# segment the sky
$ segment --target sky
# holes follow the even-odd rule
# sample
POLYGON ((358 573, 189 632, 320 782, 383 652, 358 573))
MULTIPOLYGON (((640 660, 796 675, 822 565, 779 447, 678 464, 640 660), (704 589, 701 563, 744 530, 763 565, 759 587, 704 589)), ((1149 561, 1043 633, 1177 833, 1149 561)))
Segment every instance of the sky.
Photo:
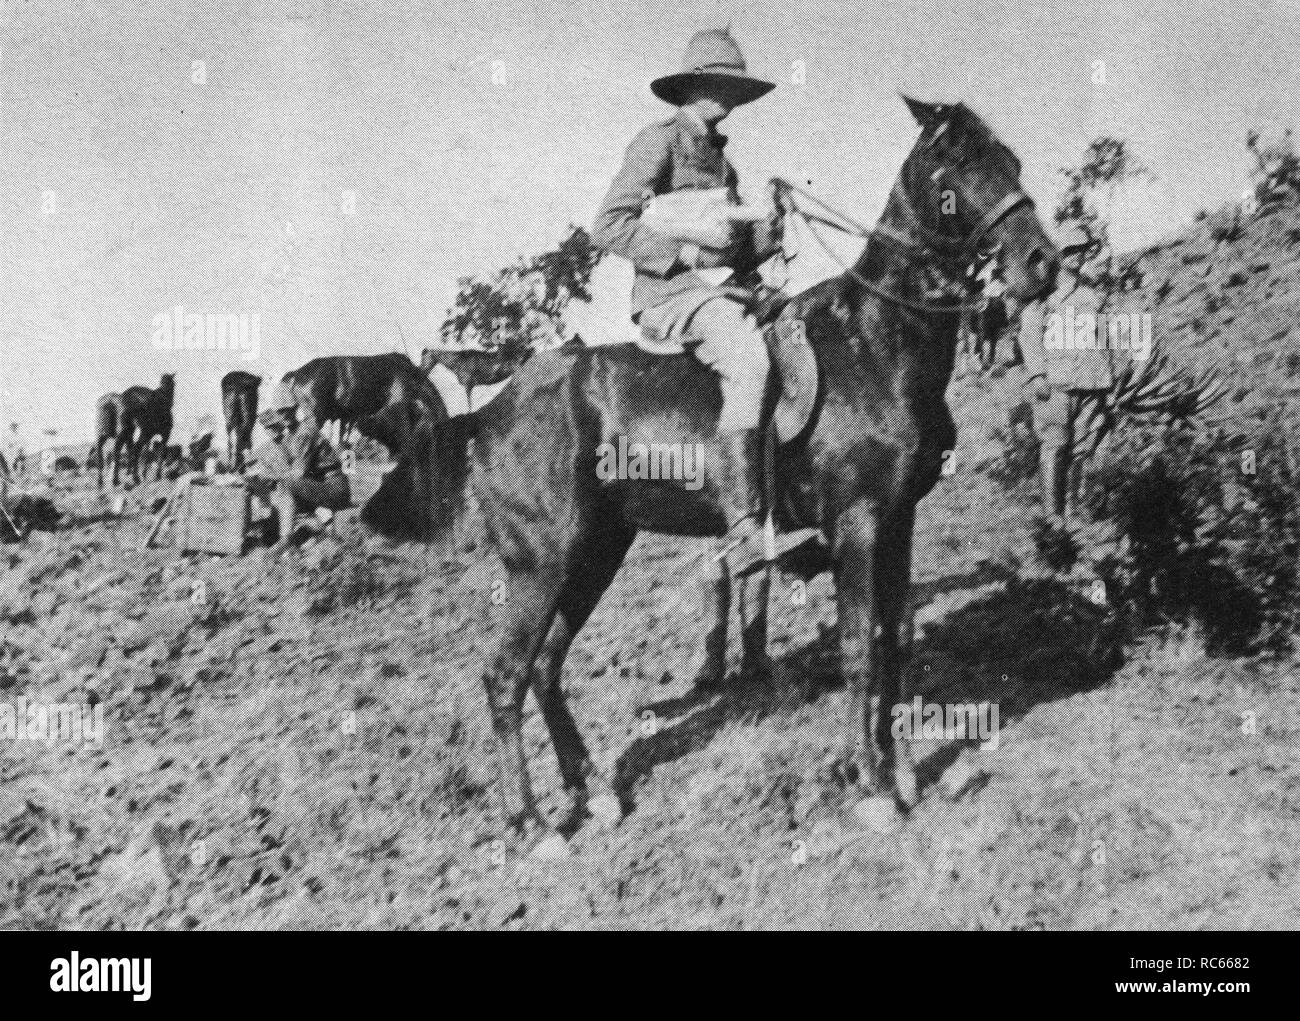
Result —
MULTIPOLYGON (((697 30, 730 23, 754 73, 778 83, 771 95, 734 113, 723 125, 744 190, 757 194, 772 174, 797 180, 859 219, 874 220, 918 131, 897 93, 969 104, 1023 158, 1023 184, 1047 216, 1061 190, 1060 168, 1077 163, 1092 137, 1117 134, 1152 172, 1150 181, 1119 196, 1112 214, 1119 247, 1135 247, 1177 230, 1197 212, 1240 196, 1247 178, 1246 130, 1280 131, 1300 108, 1300 6, 1293 0, 1240 0, 1222 5, 986 0, 970 5, 921 0, 639 3, 626 2, 343 2, 339 0, 138 0, 130 5, 4 0, 0 19, 0 423, 18 419, 32 449, 54 428, 60 443, 90 438, 96 396, 176 373, 178 436, 202 413, 219 414, 218 379, 234 367, 274 380, 313 356, 418 349, 433 341, 461 276, 483 273, 555 245, 571 223, 589 225, 630 138, 645 124, 672 113, 647 88, 651 79, 677 70, 685 42, 697 30), (185 312, 257 317, 258 351, 158 350, 155 318, 185 312)), ((592 343, 627 339, 630 266, 609 259, 597 271, 594 303, 574 310, 570 321, 592 343)), ((793 286, 809 285, 836 267, 810 250, 798 263, 793 286)), ((438 377, 453 406, 464 397, 438 377)))

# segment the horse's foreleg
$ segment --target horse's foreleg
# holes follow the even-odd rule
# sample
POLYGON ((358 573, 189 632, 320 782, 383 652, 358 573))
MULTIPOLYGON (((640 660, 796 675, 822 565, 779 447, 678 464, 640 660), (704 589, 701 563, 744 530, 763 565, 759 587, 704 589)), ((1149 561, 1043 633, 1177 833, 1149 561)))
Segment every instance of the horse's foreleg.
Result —
POLYGON ((749 676, 764 678, 770 674, 771 664, 768 654, 768 638, 767 615, 771 583, 771 571, 766 568, 761 568, 742 577, 739 582, 739 608, 741 624, 742 652, 742 671, 749 676))
POLYGON ((522 740, 523 705, 534 661, 555 617, 559 582, 540 571, 513 572, 508 577, 501 644, 484 676, 488 705, 498 746, 501 766, 500 782, 504 813, 509 823, 522 828, 529 824, 544 827, 534 803, 522 740))
POLYGON ((612 777, 601 776, 594 767, 576 724, 567 706, 561 683, 562 668, 570 646, 616 574, 635 534, 618 520, 603 521, 591 534, 591 542, 581 544, 584 551, 584 569, 568 577, 560 594, 557 614, 537 659, 532 676, 532 687, 552 740, 562 778, 570 800, 572 825, 580 825, 587 811, 605 825, 615 824, 621 816, 621 805, 612 785, 612 777))
POLYGON ((876 622, 875 577, 878 513, 874 506, 858 502, 837 516, 835 528, 835 572, 841 671, 848 690, 848 713, 845 752, 858 769, 857 785, 868 795, 876 793, 880 786, 880 763, 872 728, 879 714, 879 694, 874 685, 874 633, 876 622))
POLYGON ((726 558, 715 561, 710 557, 706 569, 707 573, 701 585, 702 605, 700 609, 701 619, 710 622, 705 636, 700 665, 693 674, 693 686, 705 691, 719 687, 726 676, 727 634, 731 604, 731 574, 726 558))
POLYGON ((911 552, 915 509, 908 507, 882 532, 878 546, 875 569, 875 589, 880 625, 876 667, 878 702, 873 730, 877 753, 882 762, 892 766, 895 797, 901 805, 910 809, 918 799, 916 775, 911 758, 910 735, 892 725, 905 710, 903 671, 911 653, 912 629, 910 599, 911 552))

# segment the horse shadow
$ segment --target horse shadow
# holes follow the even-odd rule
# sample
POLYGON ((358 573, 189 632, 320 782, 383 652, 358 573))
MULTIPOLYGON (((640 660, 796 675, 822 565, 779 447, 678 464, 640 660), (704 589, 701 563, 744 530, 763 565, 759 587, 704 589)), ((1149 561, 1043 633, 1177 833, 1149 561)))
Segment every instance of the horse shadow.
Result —
MULTIPOLYGON (((925 627, 916 640, 903 682, 904 701, 919 696, 925 704, 966 704, 988 702, 998 706, 998 727, 1005 727, 1038 706, 1103 686, 1123 663, 1121 632, 1112 611, 1085 598, 1076 587, 1056 578, 1025 579, 993 570, 945 578, 918 588, 932 596, 996 580, 1006 584, 977 596, 925 627)), ((653 713, 657 725, 652 733, 636 738, 616 762, 614 784, 624 802, 631 805, 633 788, 658 765, 673 761, 706 746, 728 723, 755 723, 773 716, 784 716, 842 686, 834 627, 777 659, 770 677, 752 681, 735 677, 717 694, 698 692, 645 705, 640 711, 653 713)), ((978 742, 974 738, 927 742, 929 752, 915 764, 921 789, 934 784, 965 748, 978 742)))

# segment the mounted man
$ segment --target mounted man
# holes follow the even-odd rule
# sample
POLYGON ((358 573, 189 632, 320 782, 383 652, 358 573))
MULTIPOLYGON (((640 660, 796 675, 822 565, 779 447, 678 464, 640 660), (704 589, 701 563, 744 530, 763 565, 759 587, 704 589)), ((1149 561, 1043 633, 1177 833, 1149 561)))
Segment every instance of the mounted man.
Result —
POLYGON ((1099 424, 1104 408, 1104 396, 1114 386, 1115 376, 1111 353, 1105 346, 1105 329, 1100 320, 1107 297, 1084 280, 1083 273, 1092 239, 1081 227, 1073 226, 1060 241, 1061 263, 1054 292, 1027 306, 1021 314, 1019 342, 1027 374, 1025 385, 1035 433, 1040 443, 1040 472, 1045 511, 1064 519, 1068 484, 1076 444, 1090 434, 1099 424), (1092 345, 1076 344, 1075 328, 1086 323, 1092 345))
POLYGON ((761 416, 770 362, 762 331, 746 309, 753 300, 758 267, 779 250, 781 225, 778 209, 760 212, 738 205, 738 173, 723 153, 727 139, 717 127, 733 109, 766 95, 775 85, 749 75, 742 51, 726 29, 699 32, 688 42, 681 71, 652 81, 653 94, 678 108, 674 114, 643 129, 626 148, 624 162, 605 197, 591 232, 595 246, 633 262, 632 318, 641 328, 643 348, 672 354, 694 344, 694 356, 720 376, 723 404, 716 435, 723 470, 728 536, 720 540, 723 550, 741 550, 757 531, 763 509, 761 416), (682 198, 675 228, 670 203, 658 199, 671 195, 682 198))

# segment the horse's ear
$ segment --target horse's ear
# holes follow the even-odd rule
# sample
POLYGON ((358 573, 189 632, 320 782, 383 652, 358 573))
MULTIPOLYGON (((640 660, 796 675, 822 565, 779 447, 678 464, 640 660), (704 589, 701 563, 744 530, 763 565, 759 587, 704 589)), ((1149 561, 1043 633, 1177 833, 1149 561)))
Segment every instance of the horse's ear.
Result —
POLYGON ((961 109, 961 104, 952 105, 939 103, 927 103, 899 93, 923 131, 931 133, 931 142, 936 141, 949 126, 955 112, 961 109))
POLYGON ((942 118, 946 109, 940 105, 928 103, 914 98, 905 94, 900 93, 901 97, 919 125, 925 129, 937 124, 942 118))

